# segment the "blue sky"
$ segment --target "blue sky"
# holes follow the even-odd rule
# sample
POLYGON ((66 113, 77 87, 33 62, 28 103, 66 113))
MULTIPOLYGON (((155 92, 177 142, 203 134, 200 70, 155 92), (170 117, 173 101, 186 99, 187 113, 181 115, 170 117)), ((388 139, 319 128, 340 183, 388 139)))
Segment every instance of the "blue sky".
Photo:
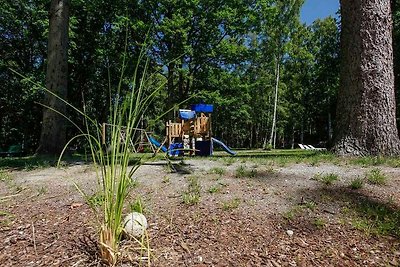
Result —
POLYGON ((305 0, 305 3, 301 11, 301 21, 307 24, 308 25, 318 18, 324 18, 330 15, 335 16, 335 14, 339 8, 339 0, 305 0))

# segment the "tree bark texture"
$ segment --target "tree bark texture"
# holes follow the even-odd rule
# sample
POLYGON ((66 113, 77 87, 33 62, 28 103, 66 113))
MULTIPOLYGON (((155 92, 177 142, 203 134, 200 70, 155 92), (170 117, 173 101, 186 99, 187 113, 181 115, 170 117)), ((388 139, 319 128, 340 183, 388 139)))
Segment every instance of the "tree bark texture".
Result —
MULTIPOLYGON (((67 95, 68 71, 68 39, 69 17, 69 0, 52 0, 50 9, 48 45, 47 71, 46 74, 46 88, 63 99, 66 99, 67 95)), ((66 142, 66 125, 64 117, 51 110, 53 109, 62 114, 66 114, 66 105, 54 96, 47 92, 45 97, 44 104, 50 108, 44 108, 41 134, 39 146, 36 152, 39 154, 46 154, 55 155, 61 152, 66 142)))
POLYGON ((342 21, 341 44, 341 62, 340 85, 338 98, 336 134, 334 150, 339 155, 357 156, 374 155, 398 155, 400 151, 400 144, 396 122, 393 62, 391 5, 390 0, 340 0, 342 21))

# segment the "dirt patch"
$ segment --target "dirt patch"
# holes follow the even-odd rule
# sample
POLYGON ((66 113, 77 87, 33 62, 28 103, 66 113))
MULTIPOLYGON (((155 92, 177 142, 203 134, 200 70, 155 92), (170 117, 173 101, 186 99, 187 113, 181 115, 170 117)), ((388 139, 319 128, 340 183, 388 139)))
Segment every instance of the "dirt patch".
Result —
MULTIPOLYGON (((137 186, 132 193, 131 201, 140 196, 145 204, 145 213, 149 222, 149 234, 152 253, 152 266, 400 266, 400 238, 393 232, 381 235, 357 226, 352 219, 361 201, 399 212, 400 202, 400 170, 381 166, 381 170, 388 178, 387 185, 381 186, 365 184, 360 190, 350 190, 349 185, 356 178, 363 178, 371 168, 327 164, 315 165, 295 164, 283 167, 258 161, 194 159, 176 163, 173 173, 164 162, 154 162, 141 166, 135 174, 137 186), (194 176, 200 188, 199 199, 194 203, 184 204, 182 197, 194 176), (313 178, 334 173, 339 179, 332 185, 328 186, 313 178)), ((11 180, 1 182, 0 209, 0 266, 101 266, 97 256, 95 216, 76 189, 74 184, 78 184, 85 192, 94 193, 96 189, 96 175, 91 165, 78 164, 61 169, 51 168, 29 171, 10 171, 11 180)), ((125 243, 122 249, 123 253, 121 266, 136 266, 129 253, 132 244, 125 243)))

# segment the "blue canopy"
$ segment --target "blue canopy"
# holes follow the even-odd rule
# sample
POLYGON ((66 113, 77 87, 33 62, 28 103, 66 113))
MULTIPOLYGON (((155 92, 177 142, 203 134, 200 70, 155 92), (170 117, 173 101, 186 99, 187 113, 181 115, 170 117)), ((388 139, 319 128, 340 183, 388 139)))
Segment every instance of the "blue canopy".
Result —
POLYGON ((194 119, 196 116, 196 112, 191 110, 187 110, 181 109, 179 111, 179 118, 183 120, 187 120, 194 119))

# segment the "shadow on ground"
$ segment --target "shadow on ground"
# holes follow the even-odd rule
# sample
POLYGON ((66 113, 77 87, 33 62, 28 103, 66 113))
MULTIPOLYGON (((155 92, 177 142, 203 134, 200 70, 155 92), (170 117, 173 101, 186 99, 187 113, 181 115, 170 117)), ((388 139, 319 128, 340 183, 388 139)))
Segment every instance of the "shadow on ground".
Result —
POLYGON ((395 203, 393 199, 389 198, 383 199, 373 195, 365 190, 353 190, 347 187, 322 187, 305 190, 299 190, 298 195, 299 199, 315 203, 319 211, 335 214, 344 222, 349 223, 356 229, 363 231, 368 234, 390 236, 394 237, 400 241, 400 203, 395 203))

